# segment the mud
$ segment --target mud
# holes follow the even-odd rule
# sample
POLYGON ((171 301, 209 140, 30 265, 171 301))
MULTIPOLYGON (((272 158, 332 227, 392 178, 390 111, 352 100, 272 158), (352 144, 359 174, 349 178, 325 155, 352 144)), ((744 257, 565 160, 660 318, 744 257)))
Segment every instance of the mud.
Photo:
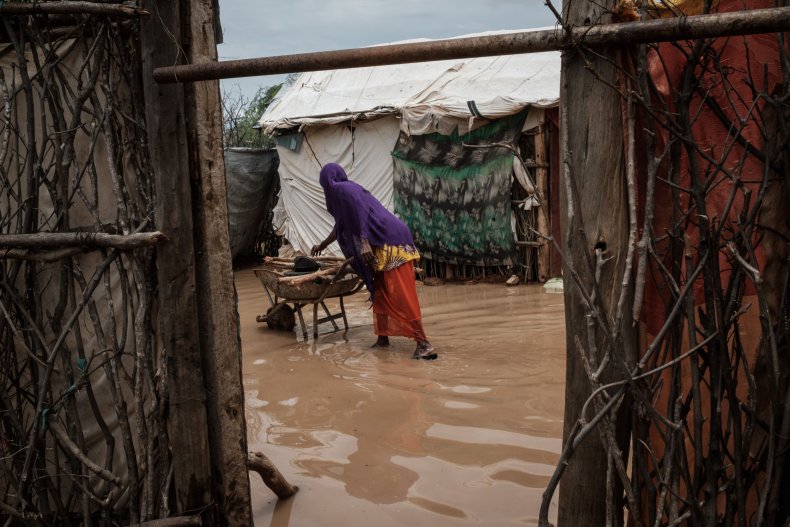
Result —
POLYGON ((317 341, 302 342, 295 333, 275 332, 254 321, 270 305, 251 270, 237 272, 249 449, 265 452, 289 481, 302 489, 294 498, 279 503, 256 475, 252 475, 253 508, 256 526, 371 525, 378 527, 402 525, 536 525, 541 495, 560 453, 564 388, 564 335, 562 295, 545 293, 539 286, 470 285, 448 284, 438 287, 418 287, 426 330, 440 356, 436 362, 410 360, 414 345, 405 339, 393 338, 391 348, 373 350, 372 316, 361 293, 346 302, 351 330, 330 334, 331 324, 324 324, 317 341))

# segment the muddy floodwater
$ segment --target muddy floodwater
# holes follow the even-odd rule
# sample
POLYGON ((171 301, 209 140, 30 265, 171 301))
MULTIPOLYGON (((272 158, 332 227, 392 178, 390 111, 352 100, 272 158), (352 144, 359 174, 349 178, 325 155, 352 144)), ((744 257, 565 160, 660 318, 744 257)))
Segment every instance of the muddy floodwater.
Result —
MULTIPOLYGON (((425 328, 439 355, 438 361, 412 361, 413 342, 393 337, 390 349, 372 351, 369 346, 374 340, 372 318, 363 293, 347 300, 350 331, 330 333, 331 324, 323 324, 318 339, 305 342, 295 333, 276 332, 254 321, 270 305, 252 270, 239 270, 236 277, 239 300, 249 449, 264 452, 300 491, 293 499, 279 503, 254 473, 251 477, 255 526, 299 527, 324 525, 375 526, 536 525, 541 496, 561 450, 564 385, 564 332, 562 294, 544 292, 540 286, 468 285, 418 286, 425 328)), ((554 503, 550 515, 557 516, 554 503)))

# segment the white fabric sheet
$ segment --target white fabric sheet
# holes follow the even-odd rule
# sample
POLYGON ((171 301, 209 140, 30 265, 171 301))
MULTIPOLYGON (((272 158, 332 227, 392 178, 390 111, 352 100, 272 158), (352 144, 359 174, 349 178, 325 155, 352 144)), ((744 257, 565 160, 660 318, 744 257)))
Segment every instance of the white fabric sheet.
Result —
MULTIPOLYGON (((359 183, 374 195, 388 210, 393 210, 393 164, 391 153, 399 135, 399 122, 393 115, 388 117, 355 125, 353 131, 350 125, 321 126, 305 128, 305 137, 298 152, 279 147, 281 187, 280 204, 284 208, 288 217, 279 228, 294 249, 309 253, 311 247, 326 238, 335 222, 326 209, 323 190, 319 183, 319 174, 322 166, 333 161, 344 167, 351 180, 359 183)), ((339 246, 335 243, 328 250, 327 254, 340 255, 339 246)))
MULTIPOLYGON (((551 107, 558 103, 560 79, 560 52, 540 53, 452 60, 302 73, 266 111, 258 123, 268 132, 305 125, 334 124, 354 119, 358 121, 397 112, 403 116, 402 129, 412 135, 437 131, 448 133, 453 125, 459 123, 459 133, 464 133, 483 117, 493 119, 514 114, 526 106, 551 107), (469 101, 474 103, 475 110, 470 109, 469 101)), ((500 34, 509 32, 490 32, 471 36, 500 34)))

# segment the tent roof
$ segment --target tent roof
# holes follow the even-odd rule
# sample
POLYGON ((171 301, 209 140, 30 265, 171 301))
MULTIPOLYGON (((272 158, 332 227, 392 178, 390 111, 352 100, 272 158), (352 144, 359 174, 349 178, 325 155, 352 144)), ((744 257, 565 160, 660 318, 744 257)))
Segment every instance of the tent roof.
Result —
MULTIPOLYGON (((427 114, 467 119, 473 116, 469 106, 473 106, 478 117, 496 118, 515 113, 528 105, 543 107, 557 106, 559 98, 560 76, 560 52, 539 53, 450 60, 302 73, 270 106, 258 122, 268 132, 300 125, 329 124, 401 112, 404 120, 424 121, 427 114)), ((468 37, 511 33, 517 31, 496 31, 463 36, 468 37)))

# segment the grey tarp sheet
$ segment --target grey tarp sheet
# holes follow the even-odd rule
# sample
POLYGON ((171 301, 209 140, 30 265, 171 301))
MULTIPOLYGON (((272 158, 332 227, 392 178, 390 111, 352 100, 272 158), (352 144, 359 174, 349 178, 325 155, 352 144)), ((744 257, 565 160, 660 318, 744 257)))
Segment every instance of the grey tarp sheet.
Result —
POLYGON ((265 223, 268 219, 276 201, 275 191, 278 178, 279 157, 275 149, 241 148, 230 148, 225 150, 225 160, 227 187, 228 216, 231 252, 233 257, 254 252, 256 240, 261 229, 266 227, 265 223))

